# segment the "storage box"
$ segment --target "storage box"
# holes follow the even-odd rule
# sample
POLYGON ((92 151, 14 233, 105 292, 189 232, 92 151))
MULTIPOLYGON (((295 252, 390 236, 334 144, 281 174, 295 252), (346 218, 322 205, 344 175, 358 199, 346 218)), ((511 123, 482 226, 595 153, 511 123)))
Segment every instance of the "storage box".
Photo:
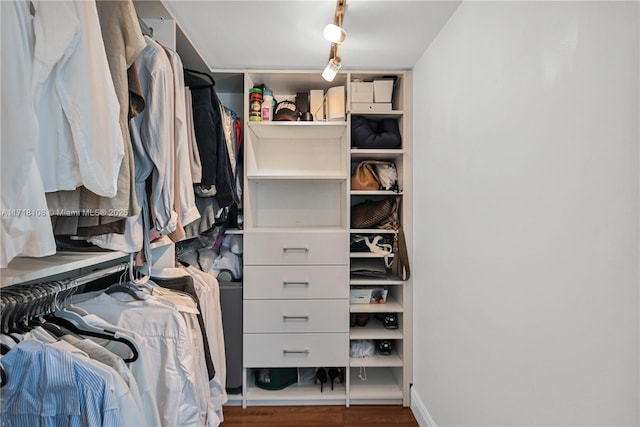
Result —
POLYGON ((351 82, 351 99, 352 103, 356 102, 361 103, 372 103, 374 99, 374 86, 373 82, 351 82))
POLYGON ((392 103, 351 103, 351 113, 360 113, 379 112, 383 113, 392 111, 392 103))
POLYGON ((382 304, 386 303, 388 292, 388 290, 383 288, 350 288, 350 303, 355 304, 382 304))
POLYGON ((321 90, 310 90, 310 112, 312 113, 314 121, 325 121, 324 104, 324 91, 320 89, 321 90))
POLYGON ((345 86, 337 86, 327 89, 327 120, 332 121, 345 121, 345 86))
POLYGON ((390 79, 385 79, 383 80, 374 80, 373 84, 374 88, 374 103, 392 103, 393 88, 394 80, 390 79))
POLYGON ((257 387, 268 390, 280 390, 288 386, 296 383, 298 378, 297 375, 297 368, 263 368, 255 371, 255 383, 257 387))

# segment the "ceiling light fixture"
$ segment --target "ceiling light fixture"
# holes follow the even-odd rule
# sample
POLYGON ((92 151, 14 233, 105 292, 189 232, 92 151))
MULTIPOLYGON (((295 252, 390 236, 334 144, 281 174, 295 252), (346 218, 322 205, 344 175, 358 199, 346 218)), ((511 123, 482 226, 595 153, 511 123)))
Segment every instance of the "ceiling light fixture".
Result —
POLYGON ((329 57, 329 61, 322 74, 323 78, 328 81, 333 81, 333 80, 342 66, 341 59, 338 55, 338 47, 345 39, 346 33, 342 26, 343 19, 346 8, 346 0, 337 0, 334 19, 334 23, 326 26, 324 30, 324 37, 331 42, 329 57))
POLYGON ((322 74, 322 77, 327 81, 332 81, 335 77, 340 69, 342 64, 341 59, 337 54, 337 47, 336 43, 331 45, 330 56, 329 61, 322 74))
POLYGON ((346 7, 346 0, 337 0, 333 24, 329 24, 325 27, 324 31, 324 35, 325 39, 333 43, 340 44, 343 42, 346 36, 346 32, 342 27, 342 23, 346 7))

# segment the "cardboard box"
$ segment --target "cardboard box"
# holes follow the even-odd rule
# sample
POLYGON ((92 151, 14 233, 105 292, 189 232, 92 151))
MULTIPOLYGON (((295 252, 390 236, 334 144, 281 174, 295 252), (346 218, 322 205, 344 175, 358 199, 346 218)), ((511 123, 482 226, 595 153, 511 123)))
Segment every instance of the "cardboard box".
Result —
POLYGON ((350 288, 350 303, 355 304, 382 304, 386 303, 388 292, 388 290, 383 288, 350 288))
POLYGON ((373 82, 351 82, 351 101, 361 103, 372 103, 374 99, 374 86, 373 82))
POLYGON ((392 103, 351 103, 351 113, 363 113, 378 112, 382 113, 387 112, 392 112, 392 103))

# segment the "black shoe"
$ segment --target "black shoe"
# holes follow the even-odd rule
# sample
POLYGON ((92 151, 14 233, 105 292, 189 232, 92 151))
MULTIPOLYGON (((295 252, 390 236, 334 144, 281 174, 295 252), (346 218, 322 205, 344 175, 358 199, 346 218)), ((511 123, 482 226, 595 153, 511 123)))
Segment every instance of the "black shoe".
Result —
POLYGON ((377 346, 378 352, 382 355, 391 355, 392 351, 392 344, 390 340, 380 340, 377 342, 377 346))
POLYGON ((398 327, 398 323, 397 314, 395 313, 387 313, 385 314, 384 314, 382 319, 384 327, 384 328, 389 329, 397 329, 398 327))
POLYGON ((331 390, 335 389, 334 388, 334 382, 339 383, 343 383, 344 381, 344 374, 341 368, 333 368, 333 367, 328 369, 328 375, 330 380, 331 386, 331 390))
POLYGON ((327 382, 327 373, 325 369, 321 367, 316 370, 316 375, 314 383, 316 384, 320 384, 320 387, 322 393, 323 391, 323 384, 327 382))

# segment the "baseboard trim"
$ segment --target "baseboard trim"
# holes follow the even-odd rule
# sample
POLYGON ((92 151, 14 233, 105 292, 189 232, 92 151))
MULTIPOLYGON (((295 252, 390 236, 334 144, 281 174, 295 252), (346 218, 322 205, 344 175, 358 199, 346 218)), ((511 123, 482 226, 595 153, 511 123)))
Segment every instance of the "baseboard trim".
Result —
POLYGON ((435 422, 428 411, 424 403, 418 394, 415 388, 411 386, 411 403, 410 407, 420 427, 437 427, 435 422))

